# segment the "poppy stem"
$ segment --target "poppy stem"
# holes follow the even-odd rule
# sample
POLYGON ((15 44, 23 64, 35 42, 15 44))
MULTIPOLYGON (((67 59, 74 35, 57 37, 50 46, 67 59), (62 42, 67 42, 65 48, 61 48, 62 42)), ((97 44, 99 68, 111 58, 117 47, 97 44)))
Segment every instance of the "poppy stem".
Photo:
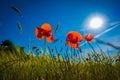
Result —
MULTIPOLYGON (((96 61, 98 61, 98 57, 100 59, 100 58, 97 54, 95 50, 91 44, 89 43, 88 42, 89 45, 92 49, 94 53, 93 54, 95 58, 96 61)), ((100 60, 100 61, 101 61, 102 60, 100 60)))
POLYGON ((116 46, 108 42, 104 42, 100 40, 96 39, 96 42, 107 45, 113 48, 120 50, 120 46, 116 46))
POLYGON ((46 38, 45 36, 44 43, 44 55, 46 52, 46 44, 47 46, 46 42, 46 38))
POLYGON ((88 43, 89 45, 92 49, 94 53, 96 53, 94 49, 90 43, 88 43))

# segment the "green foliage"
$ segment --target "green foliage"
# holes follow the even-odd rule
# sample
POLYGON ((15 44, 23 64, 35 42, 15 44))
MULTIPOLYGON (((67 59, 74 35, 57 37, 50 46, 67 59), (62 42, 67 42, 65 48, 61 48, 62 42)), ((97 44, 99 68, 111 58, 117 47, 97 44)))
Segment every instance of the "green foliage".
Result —
MULTIPOLYGON (((7 45, 7 47, 3 47, 4 43, 0 48, 0 80, 120 80, 120 58, 119 54, 120 54, 119 52, 118 55, 112 57, 108 56, 107 56, 103 53, 98 53, 96 52, 91 54, 90 51, 87 56, 88 57, 83 57, 81 54, 78 59, 78 54, 76 57, 77 52, 75 50, 73 51, 66 51, 66 55, 64 58, 59 54, 58 53, 57 49, 53 50, 59 55, 53 56, 51 49, 48 46, 48 52, 46 53, 42 52, 44 51, 39 51, 42 53, 40 53, 41 55, 37 57, 35 55, 34 57, 34 52, 32 48, 32 50, 30 54, 28 56, 22 47, 11 45, 13 46, 7 45), (67 55, 71 55, 69 56, 67 56, 67 55), (12 48, 12 52, 11 50, 12 48)), ((32 47, 35 49, 37 50, 37 47, 32 47)), ((38 50, 37 52, 39 52, 38 50)))

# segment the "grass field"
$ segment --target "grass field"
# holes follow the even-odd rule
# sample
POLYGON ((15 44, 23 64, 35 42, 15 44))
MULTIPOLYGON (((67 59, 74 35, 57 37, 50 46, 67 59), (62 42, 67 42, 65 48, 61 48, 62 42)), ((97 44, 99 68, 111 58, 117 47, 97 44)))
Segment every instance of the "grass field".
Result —
POLYGON ((35 47, 32 48, 29 55, 24 51, 24 48, 17 46, 16 46, 11 42, 7 40, 5 43, 5 41, 1 44, 0 49, 0 80, 120 80, 120 52, 117 53, 117 55, 111 56, 106 56, 104 52, 101 51, 101 53, 93 52, 83 53, 88 55, 86 56, 88 57, 83 57, 79 52, 73 49, 72 51, 68 49, 64 54, 66 55, 64 56, 60 55, 60 53, 56 50, 58 49, 51 50, 48 46, 46 49, 48 50, 45 54, 44 51, 40 51, 39 48, 35 47), (34 56, 34 53, 38 53, 40 55, 38 56, 34 56), (51 54, 55 53, 58 55, 53 55, 51 54), (75 55, 78 54, 77 56, 75 55))

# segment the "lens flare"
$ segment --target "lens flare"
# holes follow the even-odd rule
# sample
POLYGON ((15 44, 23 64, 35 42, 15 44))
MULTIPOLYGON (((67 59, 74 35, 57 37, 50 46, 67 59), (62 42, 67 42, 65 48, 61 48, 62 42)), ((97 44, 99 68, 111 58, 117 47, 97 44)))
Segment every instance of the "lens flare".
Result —
POLYGON ((95 17, 91 19, 89 25, 91 28, 96 29, 97 29, 103 26, 103 19, 99 17, 95 17))

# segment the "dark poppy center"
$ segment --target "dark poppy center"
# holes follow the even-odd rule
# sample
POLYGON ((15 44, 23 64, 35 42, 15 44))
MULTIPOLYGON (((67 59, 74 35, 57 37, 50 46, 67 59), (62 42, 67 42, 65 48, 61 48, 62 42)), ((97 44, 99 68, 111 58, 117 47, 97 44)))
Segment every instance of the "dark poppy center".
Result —
POLYGON ((76 39, 71 38, 73 39, 69 39, 71 43, 78 43, 78 37, 74 38, 76 39))
POLYGON ((51 32, 50 31, 46 31, 45 30, 44 35, 47 37, 51 36, 51 32))

